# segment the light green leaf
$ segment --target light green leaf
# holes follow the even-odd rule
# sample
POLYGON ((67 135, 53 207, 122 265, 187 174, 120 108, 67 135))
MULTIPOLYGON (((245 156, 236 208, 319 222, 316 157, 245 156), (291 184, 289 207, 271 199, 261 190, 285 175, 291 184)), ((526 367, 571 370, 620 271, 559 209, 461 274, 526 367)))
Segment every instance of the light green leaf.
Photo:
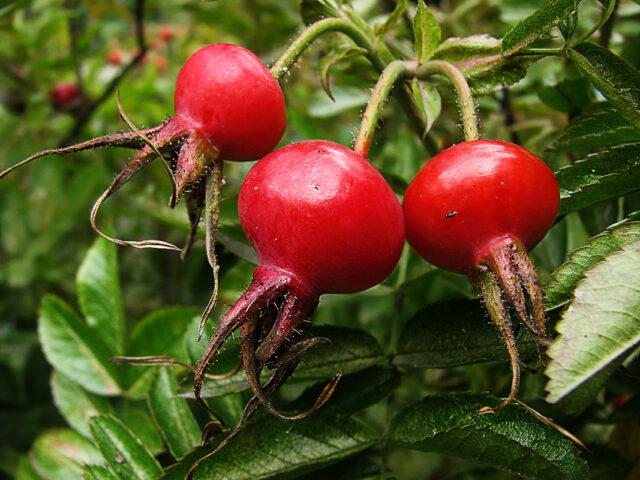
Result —
POLYGON ((27 455, 23 455, 20 459, 17 467, 15 473, 15 480, 44 480, 33 468, 30 463, 27 455))
POLYGON ((108 363, 111 355, 110 349, 104 344, 98 333, 91 329, 61 300, 55 296, 49 295, 44 298, 41 306, 38 331, 40 339, 45 355, 50 363, 58 370, 75 381, 88 391, 102 395, 117 395, 121 391, 117 380, 118 372, 114 364, 108 363))
POLYGON ((113 408, 107 399, 88 392, 75 382, 68 377, 58 371, 54 371, 51 380, 51 388, 54 402, 56 406, 71 427, 86 437, 90 437, 89 420, 95 415, 113 413, 113 408))
MULTIPOLYGON (((194 473, 193 480, 257 480, 273 478, 296 478, 299 474, 317 469, 366 449, 373 445, 377 439, 364 425, 352 419, 331 417, 315 414, 303 420, 292 422, 285 422, 270 416, 246 428, 241 434, 215 455, 203 463, 194 473)), ((198 451, 189 455, 176 465, 167 470, 164 480, 182 480, 192 464, 207 452, 198 451)))
POLYGON ((91 464, 98 464, 104 462, 99 451, 86 439, 79 434, 69 429, 54 429, 41 434, 33 443, 29 456, 30 462, 35 471, 41 476, 49 480, 70 480, 82 478, 84 465, 91 464))
POLYGON ((640 222, 633 222, 611 227, 604 232, 590 239, 588 243, 569 254, 569 259, 552 273, 551 278, 545 288, 545 304, 547 308, 556 308, 569 302, 573 297, 573 292, 579 281, 583 278, 586 270, 604 259, 608 255, 619 250, 624 245, 640 239, 640 222))
POLYGON ((366 50, 349 45, 344 45, 335 49, 321 60, 319 69, 320 73, 321 86, 325 92, 331 99, 335 101, 331 87, 330 73, 333 66, 346 59, 366 53, 366 50))
POLYGON ((502 51, 505 56, 509 56, 523 48, 550 30, 572 14, 575 10, 580 2, 580 0, 549 0, 546 5, 536 11, 521 21, 506 34, 502 40, 502 51))
MULTIPOLYGON (((190 359, 184 342, 185 334, 193 322, 195 318, 200 316, 198 309, 185 307, 169 307, 152 312, 137 323, 132 333, 127 355, 132 356, 167 356, 190 364, 190 359)), ((127 371, 127 397, 135 399, 141 399, 145 398, 157 369, 153 367, 141 365, 130 365, 127 371)), ((192 330, 194 336, 197 330, 192 330)))
POLYGON ((352 110, 366 105, 369 98, 368 92, 356 87, 346 87, 336 86, 332 88, 332 100, 320 91, 313 95, 309 104, 308 112, 311 117, 318 118, 329 118, 340 114, 346 111, 352 110))
POLYGON ((487 464, 524 478, 535 480, 577 479, 584 480, 587 476, 587 465, 579 456, 579 450, 557 431, 542 423, 521 407, 513 404, 492 415, 477 415, 478 410, 485 406, 496 406, 500 399, 482 394, 463 393, 431 395, 401 411, 392 422, 390 440, 396 446, 428 452, 442 453, 487 464))
MULTIPOLYGON (((431 304, 416 314, 405 326, 399 339, 397 353, 394 357, 394 364, 401 366, 436 368, 444 368, 482 362, 508 359, 504 344, 495 328, 487 319, 487 315, 479 301, 459 301, 431 304)), ((522 328, 518 337, 518 348, 522 361, 536 358, 536 349, 533 340, 522 328)))
MULTIPOLYGON (((574 299, 564 313, 556 328, 559 334, 548 350, 550 361, 545 373, 549 378, 546 388, 548 401, 555 403, 567 398, 580 388, 589 385, 589 394, 593 394, 604 383, 607 375, 602 374, 618 366, 640 343, 640 296, 637 289, 640 284, 640 240, 623 245, 620 251, 612 253, 584 273, 584 278, 578 285, 574 293, 574 299)), ((582 393, 580 400, 570 403, 585 405, 591 399, 582 393)))
POLYGON ((162 438, 147 408, 146 402, 129 402, 124 403, 117 416, 127 427, 132 433, 151 454, 155 456, 166 451, 166 447, 162 438))
POLYGON ((425 119, 426 127, 422 136, 426 136, 430 130, 433 124, 440 114, 442 103, 441 97, 437 89, 432 85, 414 78, 412 81, 411 85, 413 96, 417 105, 425 119))
POLYGON ((139 439, 134 436, 129 429, 113 416, 107 415, 101 415, 92 419, 90 423, 91 431, 97 445, 113 472, 120 477, 133 480, 156 480, 162 473, 162 469, 154 457, 143 446, 139 439))
POLYGON ((385 22, 380 30, 380 35, 382 36, 386 35, 389 31, 393 29, 394 27, 403 16, 407 8, 408 4, 408 0, 398 0, 395 5, 394 9, 385 22))
POLYGON ((101 335, 105 343, 113 352, 114 356, 123 353, 124 347, 125 324, 122 294, 120 287, 116 248, 114 244, 104 239, 98 238, 90 249, 84 259, 78 271, 76 280, 78 297, 80 308, 89 326, 101 335))
POLYGON ((176 397, 177 383, 168 368, 164 367, 160 369, 149 392, 148 399, 149 409, 172 455, 177 459, 181 458, 200 444, 200 428, 185 400, 176 397))
POLYGON ((578 45, 567 51, 569 57, 591 81, 598 90, 615 106, 619 113, 626 117, 636 128, 640 129, 640 71, 628 62, 610 51, 593 43, 586 42, 578 45))
POLYGON ((576 160, 573 164, 560 169, 555 173, 560 186, 561 202, 559 215, 563 215, 586 207, 602 201, 624 195, 640 189, 640 182, 637 181, 637 177, 640 172, 640 143, 636 142, 612 147, 576 160))
POLYGON ((429 10, 423 0, 418 0, 418 6, 414 21, 415 48, 418 61, 421 63, 425 63, 432 57, 440 43, 441 37, 441 30, 439 25, 433 14, 429 10))
POLYGON ((569 125, 560 132, 548 150, 554 152, 592 152, 598 148, 609 147, 625 143, 640 142, 640 130, 631 125, 626 118, 622 116, 607 102, 600 102, 587 107, 583 113, 573 119, 569 125))

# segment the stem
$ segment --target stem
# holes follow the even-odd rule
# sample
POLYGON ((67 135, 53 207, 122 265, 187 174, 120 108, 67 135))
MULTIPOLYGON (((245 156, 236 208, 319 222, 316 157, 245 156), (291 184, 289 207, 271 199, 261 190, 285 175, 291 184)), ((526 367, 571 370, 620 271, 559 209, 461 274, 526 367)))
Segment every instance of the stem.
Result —
POLYGON ((271 72, 277 80, 285 73, 289 71, 291 67, 308 47, 314 41, 323 34, 331 32, 340 32, 345 34, 351 38, 356 44, 367 51, 367 56, 374 66, 379 70, 383 70, 385 65, 375 53, 375 48, 366 35, 357 27, 347 20, 339 18, 330 18, 316 22, 303 31, 293 42, 271 68, 271 72))
POLYGON ((476 111, 476 104, 471 90, 466 80, 460 70, 450 63, 437 60, 426 62, 418 69, 418 77, 423 78, 436 74, 446 76, 452 84, 456 92, 464 132, 465 140, 468 141, 476 140, 479 138, 478 121, 476 111))
POLYGON ((416 64, 398 60, 391 63, 385 68, 376 85, 370 97, 367 107, 365 111, 354 147, 354 152, 367 159, 371 142, 384 104, 393 86, 399 78, 409 73, 409 65, 413 66, 414 73, 416 64))
POLYGON ((573 43, 574 46, 585 41, 600 29, 604 25, 614 12, 616 9, 617 1, 613 1, 609 3, 609 4, 599 22, 598 22, 584 35, 580 39, 573 43))

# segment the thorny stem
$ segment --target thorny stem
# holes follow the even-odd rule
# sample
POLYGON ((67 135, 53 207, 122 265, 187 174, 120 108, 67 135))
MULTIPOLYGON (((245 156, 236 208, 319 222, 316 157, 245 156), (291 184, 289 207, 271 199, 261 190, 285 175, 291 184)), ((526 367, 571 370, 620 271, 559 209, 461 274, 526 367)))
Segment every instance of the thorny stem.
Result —
POLYGON ((475 102, 470 88, 462 73, 452 64, 442 61, 431 61, 421 65, 413 61, 402 61, 398 60, 391 63, 385 68, 376 85, 371 95, 363 117, 354 148, 355 152, 366 158, 368 154, 372 139, 384 104, 394 84, 402 77, 416 77, 424 79, 435 74, 446 76, 453 85, 456 91, 466 141, 477 140, 479 136, 475 102))

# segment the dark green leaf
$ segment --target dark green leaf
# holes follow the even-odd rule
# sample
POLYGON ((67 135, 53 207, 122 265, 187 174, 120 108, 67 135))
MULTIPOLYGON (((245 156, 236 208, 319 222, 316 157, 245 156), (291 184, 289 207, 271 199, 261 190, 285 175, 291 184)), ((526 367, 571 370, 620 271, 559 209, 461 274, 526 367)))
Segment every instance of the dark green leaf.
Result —
POLYGON ((592 101, 593 94, 591 85, 585 78, 570 78, 563 80, 555 85, 544 86, 538 91, 538 95, 544 103, 554 109, 571 115, 578 112, 592 101))
POLYGON ((300 10, 303 21, 306 25, 309 25, 325 18, 338 17, 339 13, 338 5, 332 0, 302 0, 300 6, 300 10))
MULTIPOLYGON (((184 362, 189 363, 190 359, 186 348, 185 339, 189 326, 193 325, 194 318, 201 316, 196 308, 178 307, 168 307, 153 312, 137 323, 132 333, 129 347, 127 351, 129 356, 165 356, 177 359, 184 362)), ((153 367, 141 365, 137 366, 133 365, 129 369, 127 395, 131 398, 140 399, 145 397, 157 369, 153 367)), ((197 334, 195 329, 193 335, 197 334)))
POLYGON ((546 388, 548 392, 547 400, 554 403, 573 395, 580 397, 571 402, 571 410, 577 410, 586 405, 604 382, 609 373, 623 361, 640 343, 640 297, 637 292, 640 281, 640 239, 625 245, 585 272, 584 277, 574 292, 574 299, 555 328, 559 334, 548 350, 550 361, 545 373, 549 378, 546 388))
POLYGON ((600 102, 590 106, 581 114, 572 120, 569 126, 563 129, 549 148, 552 152, 591 152, 598 148, 614 146, 623 143, 640 142, 640 131, 632 125, 607 102, 600 102))
MULTIPOLYGON (((270 416, 248 427, 236 438, 214 456, 206 461, 195 471, 194 480, 256 480, 272 478, 295 478, 303 473, 315 470, 366 449, 376 443, 376 437, 360 423, 348 418, 335 418, 317 414, 300 421, 292 422, 285 422, 270 416)), ((204 455, 207 451, 198 451, 187 456, 177 465, 169 469, 163 480, 182 480, 193 462, 204 455)))
POLYGON ((612 147, 579 159, 571 165, 562 168, 555 173, 560 186, 561 194, 561 203, 559 215, 563 215, 611 198, 615 198, 640 189, 640 183, 637 178, 640 173, 640 143, 632 143, 612 147))
POLYGON ((580 0, 550 0, 547 4, 530 15, 521 21, 514 27, 510 31, 506 33, 502 40, 502 51, 505 56, 509 56, 521 49, 549 31, 571 15, 575 10, 580 2, 580 0))
POLYGON ((416 14, 414 18, 414 23, 415 49, 418 61, 421 63, 427 62, 434 54, 441 40, 441 31, 440 26, 434 16, 429 10, 423 0, 418 0, 418 6, 416 14))
POLYGON ((496 406, 500 399, 482 394, 463 393, 459 394, 442 394, 430 396, 400 412, 392 422, 390 437, 392 442, 398 446, 429 452, 438 452, 488 464, 524 478, 539 480, 574 479, 586 479, 587 465, 579 456, 579 450, 557 431, 541 422, 515 403, 492 415, 477 415, 478 410, 485 406, 496 406))
POLYGON ((17 467, 15 473, 15 480, 44 480, 33 468, 30 463, 27 455, 23 455, 20 459, 17 467))
POLYGON ((86 437, 90 437, 89 420, 95 415, 113 413, 113 408, 107 399, 88 392, 75 382, 68 377, 58 371, 54 371, 51 381, 51 386, 53 398, 55 405, 71 427, 86 437))
POLYGON ((404 14, 407 8, 408 4, 408 0, 398 0, 395 5, 394 9, 385 22, 382 27, 380 31, 381 36, 386 35, 389 31, 393 29, 394 27, 404 14))
POLYGON ((166 451, 166 447, 162 438, 153 420, 148 412, 147 405, 143 402, 129 402, 124 403, 117 416, 127 427, 149 452, 155 456, 166 451))
POLYGON ((377 480, 386 479, 390 480, 394 477, 387 477, 383 476, 384 468, 378 454, 372 448, 372 451, 366 451, 330 466, 326 468, 297 478, 300 480, 324 480, 328 479, 335 480, 377 480))
POLYGON ((118 376, 115 366, 108 361, 111 355, 111 351, 103 342, 98 333, 91 329, 61 300, 54 296, 49 295, 43 299, 40 312, 39 325, 39 336, 45 354, 49 362, 58 370, 78 383, 87 390, 102 395, 116 395, 121 391, 117 380, 118 376))
POLYGON ((84 465, 102 463, 103 459, 98 451, 90 442, 79 434, 69 429, 56 429, 45 432, 38 437, 33 444, 29 454, 30 462, 37 473, 48 480, 67 480, 82 477, 84 465))
POLYGON ((100 237, 93 245, 85 257, 78 271, 76 280, 78 297, 80 308, 89 326, 100 334, 107 346, 112 350, 114 355, 122 354, 124 349, 125 320, 122 295, 120 287, 116 249, 116 245, 100 237))
POLYGON ((176 397, 177 384, 168 368, 162 367, 159 371, 149 392, 148 401, 150 411, 172 455, 177 459, 187 454, 200 443, 200 428, 185 400, 176 397))
POLYGON ((121 480, 112 472, 107 467, 99 465, 95 465, 86 467, 84 471, 83 480, 121 480))
POLYGON ((335 101, 331 88, 331 82, 330 78, 331 68, 335 65, 344 60, 354 56, 366 53, 366 50, 349 45, 344 45, 337 48, 323 58, 320 63, 320 68, 319 66, 321 84, 324 90, 331 99, 335 101))
POLYGON ((440 114, 442 104, 441 97, 437 89, 432 85, 414 78, 411 84, 414 100, 425 120, 426 127, 422 136, 426 136, 433 124, 440 114))
POLYGON ((588 268, 605 259, 607 255, 619 250, 623 246, 640 238, 640 222, 632 222, 612 227, 601 234, 591 238, 588 244, 581 247, 571 253, 568 260, 552 273, 551 281, 547 283, 545 290, 545 303, 548 308, 554 308, 564 305, 573 298, 573 291, 578 283, 584 276, 588 268))
POLYGON ((567 51, 569 57, 591 81, 598 90, 615 106, 619 113, 626 117, 636 128, 640 129, 640 72, 632 65, 609 50, 589 42, 578 45, 567 51))
POLYGON ((109 415, 102 415, 92 419, 90 423, 91 431, 95 441, 111 469, 120 477, 128 479, 148 480, 156 480, 162 473, 162 469, 155 459, 143 446, 140 441, 132 434, 130 430, 114 417, 109 415))
MULTIPOLYGON (((487 361, 504 360, 508 358, 504 345, 496 330, 491 324, 479 301, 456 301, 431 305, 418 313, 407 323, 398 342, 398 350, 394 360, 395 365, 405 365, 417 367, 440 368, 456 366, 487 361)), ((522 360, 535 359, 536 351, 532 338, 522 329, 519 338, 518 347, 522 360)))

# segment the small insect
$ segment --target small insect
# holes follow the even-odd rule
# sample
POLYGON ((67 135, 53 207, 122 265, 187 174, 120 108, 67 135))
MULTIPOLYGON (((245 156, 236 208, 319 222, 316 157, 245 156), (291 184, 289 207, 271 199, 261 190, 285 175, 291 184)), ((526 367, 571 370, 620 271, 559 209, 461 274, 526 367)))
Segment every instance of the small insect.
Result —
POLYGON ((456 216, 459 213, 456 211, 450 211, 444 216, 445 220, 456 216))

